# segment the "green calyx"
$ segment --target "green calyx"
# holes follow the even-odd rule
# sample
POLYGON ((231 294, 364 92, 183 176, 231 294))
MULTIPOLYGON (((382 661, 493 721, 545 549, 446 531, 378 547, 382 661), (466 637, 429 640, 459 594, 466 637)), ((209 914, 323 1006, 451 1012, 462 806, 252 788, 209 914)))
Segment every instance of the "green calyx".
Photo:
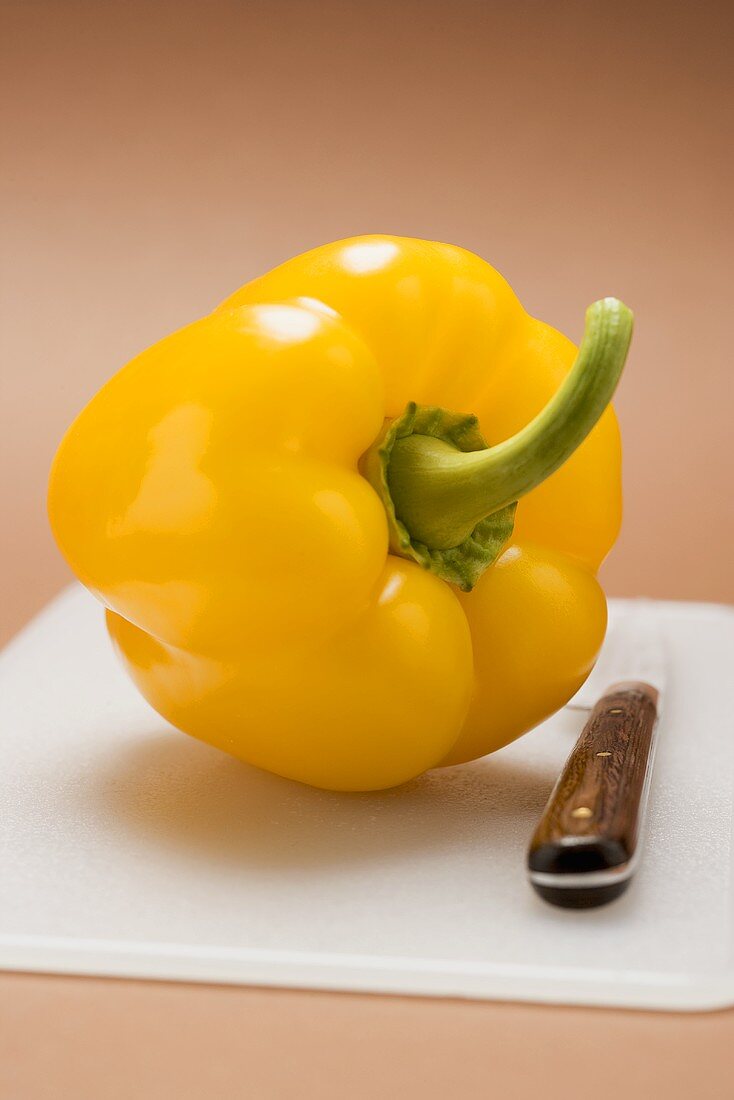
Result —
POLYGON ((632 334, 632 312, 615 298, 604 298, 587 309, 585 333, 573 367, 548 405, 525 427, 511 438, 490 448, 482 438, 476 417, 410 404, 401 416, 390 422, 363 460, 363 471, 380 496, 386 510, 392 552, 411 559, 467 592, 499 555, 512 533, 516 502, 557 470, 586 438, 610 402, 623 368, 632 334))
POLYGON ((388 422, 381 436, 365 457, 363 471, 381 498, 387 515, 391 552, 413 560, 423 567, 465 591, 470 591, 487 567, 495 561, 512 533, 516 503, 511 503, 480 520, 457 544, 447 547, 432 547, 414 536, 397 514, 390 484, 392 458, 397 445, 408 438, 433 439, 459 454, 486 452, 487 445, 482 436, 475 416, 451 413, 439 408, 423 406, 410 403, 400 417, 388 422))

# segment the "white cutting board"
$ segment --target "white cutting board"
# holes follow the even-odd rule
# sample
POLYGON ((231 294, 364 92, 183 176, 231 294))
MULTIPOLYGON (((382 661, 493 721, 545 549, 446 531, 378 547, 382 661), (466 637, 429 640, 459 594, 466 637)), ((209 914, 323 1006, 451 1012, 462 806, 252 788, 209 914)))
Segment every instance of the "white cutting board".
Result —
POLYGON ((537 899, 524 878, 525 848, 556 776, 584 720, 581 714, 564 711, 506 750, 479 763, 433 773, 386 794, 348 795, 320 792, 255 771, 173 730, 141 700, 118 667, 104 632, 101 609, 77 586, 63 593, 0 657, 2 873, 0 877, 0 966, 7 969, 446 996, 700 1010, 734 1003, 734 921, 732 863, 734 796, 734 610, 711 605, 649 603, 661 622, 669 653, 669 692, 660 735, 642 866, 627 896, 605 908, 583 912, 555 910, 537 899))

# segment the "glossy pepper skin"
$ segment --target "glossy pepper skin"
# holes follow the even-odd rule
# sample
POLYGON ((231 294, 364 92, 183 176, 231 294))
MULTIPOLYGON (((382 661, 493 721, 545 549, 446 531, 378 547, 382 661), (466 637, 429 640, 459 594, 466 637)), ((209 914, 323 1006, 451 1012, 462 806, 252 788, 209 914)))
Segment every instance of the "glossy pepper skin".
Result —
POLYGON ((83 410, 62 441, 51 474, 49 508, 55 537, 76 575, 106 605, 108 630, 134 682, 155 709, 180 729, 261 768, 320 787, 343 790, 375 790, 399 784, 430 768, 477 758, 508 743, 563 705, 588 675, 605 634, 607 604, 594 574, 617 536, 620 520, 620 441, 611 407, 567 462, 519 502, 512 535, 505 549, 468 593, 390 551, 386 509, 359 464, 387 421, 400 415, 409 401, 475 415, 490 445, 517 433, 548 403, 568 373, 577 351, 567 338, 526 314, 505 280, 482 259, 457 247, 411 239, 372 235, 331 244, 297 257, 240 289, 214 312, 155 344, 116 374, 83 410))

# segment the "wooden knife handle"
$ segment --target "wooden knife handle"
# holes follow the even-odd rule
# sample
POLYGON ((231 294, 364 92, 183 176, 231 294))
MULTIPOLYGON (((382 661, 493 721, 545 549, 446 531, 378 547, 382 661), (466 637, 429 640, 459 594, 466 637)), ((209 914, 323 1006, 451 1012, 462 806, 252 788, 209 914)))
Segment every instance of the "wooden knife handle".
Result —
POLYGON ((540 896, 553 904, 573 908, 586 908, 606 903, 623 893, 631 879, 647 788, 657 711, 658 693, 648 684, 630 682, 615 685, 597 702, 555 786, 528 852, 529 879, 540 896))

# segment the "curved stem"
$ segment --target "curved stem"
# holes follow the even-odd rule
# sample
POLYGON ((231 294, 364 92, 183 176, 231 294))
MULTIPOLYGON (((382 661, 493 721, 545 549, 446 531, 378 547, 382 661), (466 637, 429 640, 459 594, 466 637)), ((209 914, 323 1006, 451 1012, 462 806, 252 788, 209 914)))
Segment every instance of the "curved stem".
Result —
POLYGON ((461 544, 480 520, 527 494, 560 467, 586 438, 610 402, 623 368, 632 334, 632 312, 617 299, 606 298, 592 304, 587 310, 584 336, 571 371, 547 406, 524 428, 509 439, 486 450, 462 452, 442 440, 426 435, 411 435, 395 442, 390 458, 388 481, 397 517, 404 523, 412 537, 432 549, 446 549, 461 544))

